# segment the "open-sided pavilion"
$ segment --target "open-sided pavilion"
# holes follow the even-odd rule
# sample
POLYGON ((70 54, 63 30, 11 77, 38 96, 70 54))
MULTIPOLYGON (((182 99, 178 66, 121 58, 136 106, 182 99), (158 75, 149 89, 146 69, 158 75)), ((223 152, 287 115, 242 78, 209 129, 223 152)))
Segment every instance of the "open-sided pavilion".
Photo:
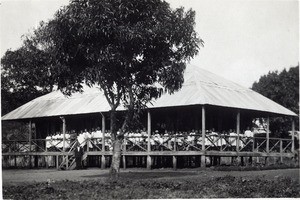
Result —
MULTIPOLYGON (((217 157, 264 157, 267 163, 269 157, 278 157, 282 163, 284 158, 294 158, 295 146, 295 125, 294 120, 298 115, 262 95, 200 68, 188 65, 185 74, 185 81, 182 88, 173 94, 164 94, 158 99, 149 104, 141 120, 146 130, 136 134, 127 134, 124 139, 122 154, 124 168, 128 165, 128 158, 137 157, 143 157, 145 166, 150 169, 157 161, 156 157, 167 157, 171 159, 172 166, 176 168, 179 162, 178 158, 193 156, 198 158, 199 166, 206 167, 206 157, 212 156, 217 157), (269 118, 277 116, 286 116, 291 118, 292 124, 292 131, 291 138, 276 138, 270 137, 269 124, 269 118), (251 126, 254 118, 264 118, 266 123, 266 133, 264 137, 246 136, 241 131, 251 126)), ((2 117, 2 121, 19 121, 28 122, 29 126, 28 141, 2 141, 2 157, 15 158, 15 163, 17 157, 28 157, 31 165, 33 156, 48 159, 53 156, 57 168, 73 169, 75 164, 73 157, 75 147, 78 141, 68 137, 71 130, 77 131, 101 127, 102 137, 85 137, 85 151, 83 159, 94 156, 98 159, 97 163, 104 169, 112 153, 110 146, 111 142, 108 128, 110 108, 103 93, 97 87, 91 88, 85 87, 83 93, 76 93, 69 97, 65 96, 59 91, 55 91, 35 99, 27 103, 2 117), (54 141, 46 137, 56 132, 60 132, 63 137, 55 139, 55 144, 53 148, 48 148, 48 144, 54 141)), ((124 108, 120 107, 119 112, 121 116, 124 108)))

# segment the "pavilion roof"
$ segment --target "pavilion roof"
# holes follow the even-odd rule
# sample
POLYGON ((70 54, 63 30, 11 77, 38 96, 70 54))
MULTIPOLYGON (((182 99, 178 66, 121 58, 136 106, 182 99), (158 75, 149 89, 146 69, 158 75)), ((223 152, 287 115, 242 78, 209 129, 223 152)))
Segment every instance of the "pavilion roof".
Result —
MULTIPOLYGON (((295 113, 258 93, 210 72, 192 65, 188 65, 184 76, 185 82, 180 90, 171 95, 167 93, 162 95, 159 99, 153 101, 148 107, 150 108, 174 107, 178 106, 201 105, 208 105, 242 109, 263 112, 289 116, 297 116, 295 113)), ((70 96, 65 96, 59 91, 55 91, 35 99, 21 106, 2 117, 2 120, 13 120, 44 117, 59 116, 83 114, 103 112, 107 112, 111 109, 102 91, 101 91, 96 87, 90 88, 86 86, 83 93, 75 93, 70 96)), ((121 105, 118 110, 122 110, 124 109, 121 105)))

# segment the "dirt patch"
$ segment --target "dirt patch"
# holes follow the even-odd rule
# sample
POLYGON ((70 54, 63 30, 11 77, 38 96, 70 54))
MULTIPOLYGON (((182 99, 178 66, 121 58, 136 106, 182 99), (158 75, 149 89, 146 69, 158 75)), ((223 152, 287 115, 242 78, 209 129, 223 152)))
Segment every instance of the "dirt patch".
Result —
MULTIPOLYGON (((197 179, 201 178, 202 180, 217 177, 231 176, 236 177, 244 177, 249 179, 258 178, 272 180, 283 177, 287 177, 299 182, 299 169, 282 169, 274 170, 252 171, 217 171, 208 169, 204 170, 200 169, 191 169, 179 170, 175 171, 171 169, 157 169, 153 170, 139 169, 125 169, 127 170, 122 170, 120 176, 124 178, 133 179, 171 179, 175 178, 177 179, 184 178, 197 179)), ((96 168, 94 169, 62 171, 54 169, 23 170, 3 170, 2 173, 3 181, 3 185, 33 183, 47 182, 48 180, 55 181, 62 181, 66 180, 71 181, 97 180, 102 179, 109 177, 109 170, 107 169, 103 170, 96 168)))

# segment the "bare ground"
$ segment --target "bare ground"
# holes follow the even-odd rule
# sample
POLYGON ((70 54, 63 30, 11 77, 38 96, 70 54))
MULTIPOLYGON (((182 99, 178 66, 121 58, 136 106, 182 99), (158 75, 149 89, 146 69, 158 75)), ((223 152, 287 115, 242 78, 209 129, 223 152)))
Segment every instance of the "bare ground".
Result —
MULTIPOLYGON (((217 171, 209 169, 184 169, 175 171, 171 169, 158 169, 152 170, 140 169, 134 168, 136 169, 130 169, 122 170, 120 176, 123 177, 135 179, 172 179, 176 177, 176 179, 185 178, 208 180, 211 178, 224 177, 224 176, 243 177, 250 179, 259 178, 268 180, 272 180, 285 177, 291 178, 295 180, 300 183, 299 168, 289 169, 264 170, 262 171, 217 171)), ((18 169, 2 170, 2 176, 3 186, 11 185, 30 184, 35 183, 46 182, 50 180, 55 182, 60 181, 67 180, 72 181, 95 180, 104 179, 109 176, 109 169, 102 170, 97 168, 92 168, 90 169, 82 170, 60 171, 53 169, 36 169, 28 170, 18 169)))

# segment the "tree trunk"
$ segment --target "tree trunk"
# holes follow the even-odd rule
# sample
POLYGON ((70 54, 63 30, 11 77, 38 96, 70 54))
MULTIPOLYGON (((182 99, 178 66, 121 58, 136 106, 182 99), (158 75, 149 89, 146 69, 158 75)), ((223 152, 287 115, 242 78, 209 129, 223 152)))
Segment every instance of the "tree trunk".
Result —
POLYGON ((110 171, 111 175, 113 178, 117 178, 120 171, 121 152, 121 148, 122 140, 118 138, 117 137, 113 143, 113 150, 112 161, 110 171))
POLYGON ((116 112, 115 110, 111 110, 110 113, 110 124, 111 134, 113 146, 113 150, 112 161, 110 169, 110 173, 112 178, 117 178, 120 171, 121 152, 121 148, 122 140, 121 138, 117 136, 116 117, 116 112))
POLYGON ((126 131, 129 121, 132 120, 134 112, 134 100, 132 90, 130 86, 128 90, 129 96, 129 108, 126 115, 125 119, 121 128, 120 131, 119 135, 117 135, 117 131, 116 122, 117 122, 116 115, 116 107, 112 106, 112 108, 110 112, 110 122, 111 132, 113 147, 112 163, 111 164, 110 173, 112 178, 118 178, 119 173, 120 171, 121 153, 122 143, 125 131, 126 131))

